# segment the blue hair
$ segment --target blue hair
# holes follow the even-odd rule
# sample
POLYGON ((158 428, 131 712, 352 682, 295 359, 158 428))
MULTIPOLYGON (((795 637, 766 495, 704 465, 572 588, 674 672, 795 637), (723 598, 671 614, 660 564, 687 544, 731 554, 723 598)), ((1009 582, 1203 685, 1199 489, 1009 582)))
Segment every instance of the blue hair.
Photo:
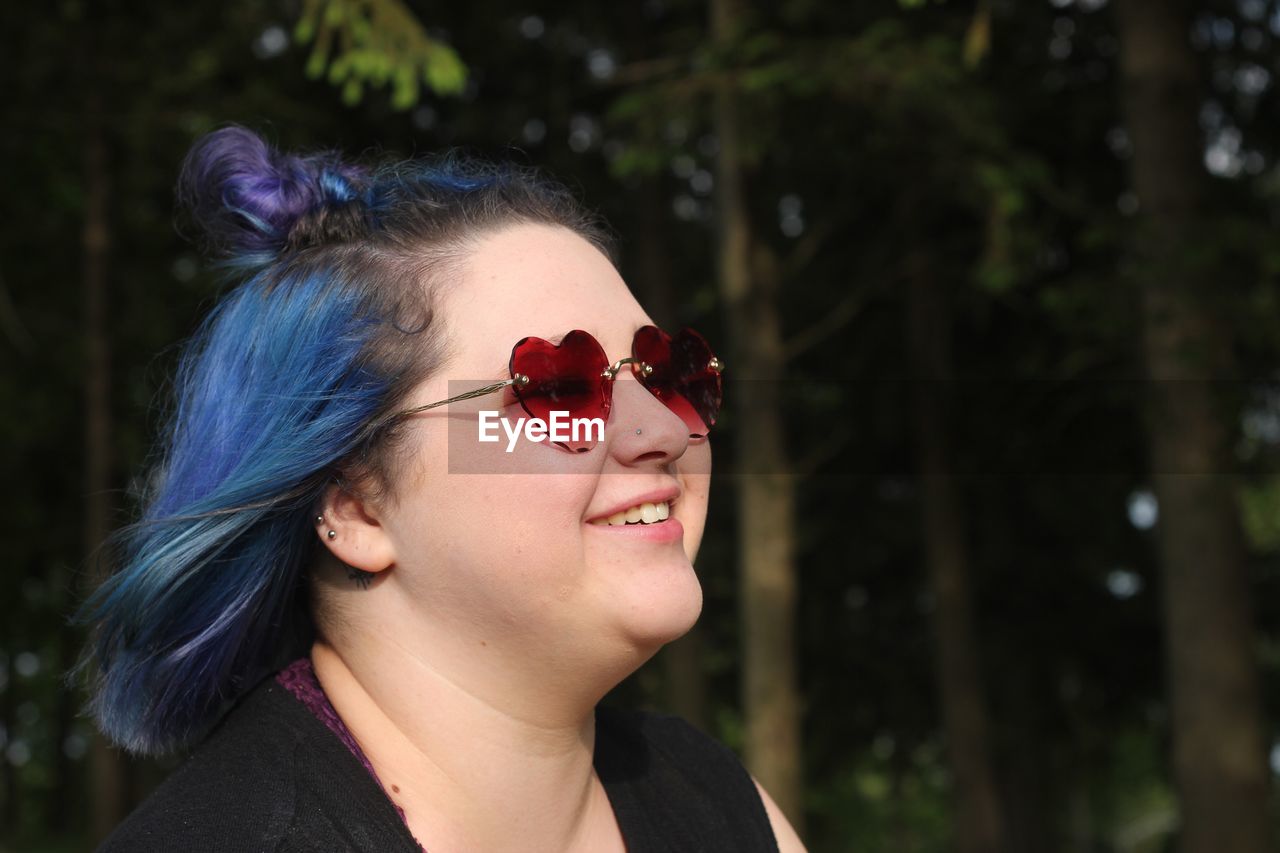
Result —
POLYGON ((94 628, 80 667, 93 671, 91 712, 108 738, 134 753, 159 754, 188 745, 207 731, 232 701, 309 644, 314 631, 305 579, 317 546, 312 514, 328 484, 372 483, 390 493, 398 424, 388 416, 442 360, 448 343, 434 309, 433 286, 452 271, 474 237, 522 221, 572 228, 611 257, 609 236, 563 186, 529 169, 455 156, 361 168, 328 153, 303 157, 276 152, 250 130, 229 126, 198 141, 186 158, 178 193, 210 249, 237 280, 185 347, 175 381, 175 401, 141 500, 139 517, 107 541, 117 569, 85 603, 78 618, 94 628))

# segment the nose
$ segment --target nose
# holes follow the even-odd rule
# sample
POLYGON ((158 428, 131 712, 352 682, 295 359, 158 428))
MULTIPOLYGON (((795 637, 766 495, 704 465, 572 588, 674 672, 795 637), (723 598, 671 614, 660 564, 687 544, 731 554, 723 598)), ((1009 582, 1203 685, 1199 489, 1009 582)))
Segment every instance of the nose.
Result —
POLYGON ((612 412, 608 426, 614 433, 610 441, 610 452, 626 465, 651 460, 666 464, 684 455, 690 441, 688 428, 680 418, 650 392, 628 371, 623 371, 614 383, 612 412))

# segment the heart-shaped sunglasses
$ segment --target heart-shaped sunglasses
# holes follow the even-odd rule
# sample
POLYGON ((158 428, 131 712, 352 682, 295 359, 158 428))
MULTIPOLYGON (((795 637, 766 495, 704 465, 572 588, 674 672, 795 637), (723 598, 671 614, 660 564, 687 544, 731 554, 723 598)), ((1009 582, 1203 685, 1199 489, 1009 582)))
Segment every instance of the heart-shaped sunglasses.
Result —
POLYGON ((632 356, 610 363, 602 346, 590 333, 575 329, 565 334, 558 345, 537 337, 525 337, 513 346, 509 364, 511 378, 443 400, 396 413, 395 417, 410 415, 451 403, 495 393, 509 386, 528 415, 549 422, 552 411, 567 412, 570 418, 599 418, 606 424, 611 410, 613 382, 623 366, 629 364, 637 380, 686 424, 692 437, 704 437, 715 422, 722 402, 721 363, 700 333, 686 327, 673 337, 651 324, 638 329, 632 341, 632 356))

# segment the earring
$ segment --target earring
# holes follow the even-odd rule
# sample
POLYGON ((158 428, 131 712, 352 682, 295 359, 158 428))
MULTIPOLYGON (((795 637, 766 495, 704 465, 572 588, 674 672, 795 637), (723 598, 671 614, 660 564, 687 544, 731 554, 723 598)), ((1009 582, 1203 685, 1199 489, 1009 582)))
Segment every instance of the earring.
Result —
POLYGON ((335 530, 330 529, 327 533, 328 538, 331 540, 335 538, 337 534, 335 530))
POLYGON ((318 515, 314 521, 318 524, 323 524, 324 522, 324 518, 322 515, 318 515))

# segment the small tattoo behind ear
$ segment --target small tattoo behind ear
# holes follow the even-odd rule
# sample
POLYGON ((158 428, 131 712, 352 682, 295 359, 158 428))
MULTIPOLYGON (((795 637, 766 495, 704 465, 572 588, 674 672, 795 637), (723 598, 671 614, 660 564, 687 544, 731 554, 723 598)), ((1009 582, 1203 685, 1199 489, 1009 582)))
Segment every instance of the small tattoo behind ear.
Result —
POLYGON ((374 577, 374 573, 347 566, 347 577, 353 581, 362 589, 368 589, 371 582, 374 577))

